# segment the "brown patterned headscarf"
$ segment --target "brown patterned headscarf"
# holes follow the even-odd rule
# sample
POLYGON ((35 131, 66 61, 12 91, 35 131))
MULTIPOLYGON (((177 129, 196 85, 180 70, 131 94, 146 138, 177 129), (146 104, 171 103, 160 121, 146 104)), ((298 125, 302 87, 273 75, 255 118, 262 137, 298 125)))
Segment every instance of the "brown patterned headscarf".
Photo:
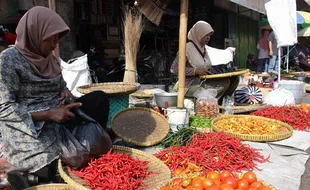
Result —
POLYGON ((61 70, 59 62, 56 58, 52 53, 46 57, 42 53, 40 50, 40 44, 45 40, 59 33, 59 39, 65 35, 70 29, 69 28, 61 17, 54 11, 48 8, 40 6, 38 6, 29 10, 20 20, 16 29, 17 38, 15 43, 16 47, 23 56, 29 61, 31 65, 36 71, 39 76, 45 78, 52 78, 57 76, 61 74, 61 70))

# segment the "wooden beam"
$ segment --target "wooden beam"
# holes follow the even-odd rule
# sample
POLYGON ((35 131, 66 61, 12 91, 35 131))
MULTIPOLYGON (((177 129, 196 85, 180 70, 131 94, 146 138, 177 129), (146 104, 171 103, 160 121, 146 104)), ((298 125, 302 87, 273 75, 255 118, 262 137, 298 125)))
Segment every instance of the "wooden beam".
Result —
POLYGON ((177 107, 179 108, 183 108, 184 106, 185 86, 185 79, 186 59, 186 45, 187 33, 188 13, 188 5, 189 1, 187 0, 181 0, 180 17, 179 39, 179 67, 178 76, 179 80, 178 97, 177 107))
MULTIPOLYGON (((56 4, 55 0, 48 0, 49 8, 55 11, 56 13, 56 4)), ((59 60, 59 44, 57 44, 56 48, 53 52, 54 56, 59 60)))

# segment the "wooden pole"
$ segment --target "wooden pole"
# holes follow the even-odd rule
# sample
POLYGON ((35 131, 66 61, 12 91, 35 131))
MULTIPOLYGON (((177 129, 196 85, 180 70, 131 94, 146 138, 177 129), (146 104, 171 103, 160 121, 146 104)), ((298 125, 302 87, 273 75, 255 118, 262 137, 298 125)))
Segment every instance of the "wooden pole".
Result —
POLYGON ((185 86, 185 79, 186 59, 186 46, 187 32, 188 12, 188 5, 189 1, 187 0, 181 0, 180 17, 179 39, 179 63, 178 80, 179 78, 178 98, 177 107, 179 108, 183 108, 184 106, 185 86))
MULTIPOLYGON (((56 4, 55 0, 48 0, 49 8, 55 11, 56 13, 56 4)), ((54 56, 58 59, 59 59, 59 44, 57 44, 56 48, 53 52, 54 56)))

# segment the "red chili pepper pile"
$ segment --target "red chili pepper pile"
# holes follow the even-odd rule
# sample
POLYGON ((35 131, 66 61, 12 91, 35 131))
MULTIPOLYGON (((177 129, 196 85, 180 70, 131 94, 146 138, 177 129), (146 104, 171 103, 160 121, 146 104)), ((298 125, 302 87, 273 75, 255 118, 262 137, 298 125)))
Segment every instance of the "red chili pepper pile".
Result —
POLYGON ((297 107, 293 107, 285 106, 277 107, 269 106, 271 107, 264 108, 257 111, 253 113, 254 115, 261 116, 268 118, 279 120, 286 123, 290 125, 295 129, 298 130, 309 131, 310 125, 310 112, 306 112, 301 109, 297 107))
POLYGON ((157 157, 166 163, 172 171, 178 168, 186 168, 189 162, 193 163, 200 167, 204 170, 208 171, 213 170, 222 170, 235 171, 248 170, 256 167, 255 161, 262 163, 267 161, 268 159, 259 154, 258 150, 251 147, 242 143, 240 138, 236 138, 222 132, 216 133, 208 133, 210 134, 205 133, 201 134, 197 133, 193 135, 193 138, 190 144, 183 146, 176 146, 165 149, 154 156, 157 157))
POLYGON ((69 168, 68 169, 80 177, 83 178, 92 189, 101 190, 99 189, 112 190, 137 190, 141 189, 145 186, 142 181, 149 175, 154 173, 147 171, 148 166, 148 162, 139 160, 133 159, 127 154, 119 153, 112 153, 112 149, 108 153, 97 159, 90 162, 86 168, 84 168, 79 171, 75 171, 69 168))

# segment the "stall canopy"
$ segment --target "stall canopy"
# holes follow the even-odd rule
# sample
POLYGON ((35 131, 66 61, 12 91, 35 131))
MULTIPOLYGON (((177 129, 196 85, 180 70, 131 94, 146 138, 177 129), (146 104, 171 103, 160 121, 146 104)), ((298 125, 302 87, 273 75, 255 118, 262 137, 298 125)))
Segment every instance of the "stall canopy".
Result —
POLYGON ((264 0, 230 0, 230 1, 245 7, 249 9, 251 9, 258 12, 265 14, 265 9, 264 4, 265 4, 264 0))

